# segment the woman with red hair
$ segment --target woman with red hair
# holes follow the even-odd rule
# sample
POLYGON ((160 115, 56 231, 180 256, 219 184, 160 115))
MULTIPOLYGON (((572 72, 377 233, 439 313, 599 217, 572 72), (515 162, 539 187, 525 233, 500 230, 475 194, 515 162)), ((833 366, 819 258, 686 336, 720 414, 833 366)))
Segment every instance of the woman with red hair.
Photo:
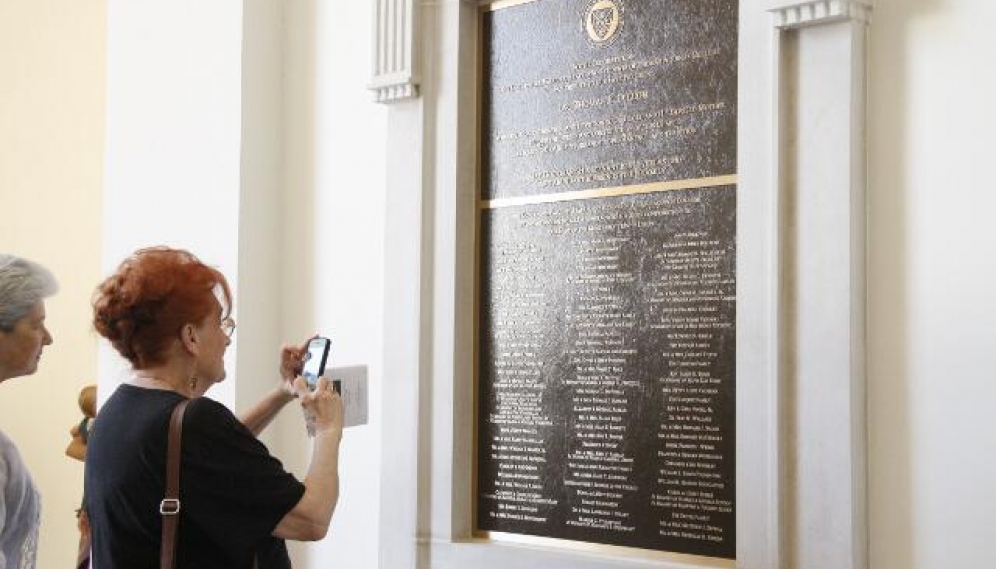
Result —
POLYGON ((159 566, 161 518, 160 506, 165 490, 167 435, 170 415, 179 402, 190 399, 183 421, 180 481, 180 519, 176 550, 177 568, 284 568, 291 567, 284 540, 317 540, 325 537, 338 496, 337 461, 343 423, 342 401, 323 377, 313 392, 299 375, 306 350, 302 347, 284 347, 280 359, 280 381, 271 393, 239 419, 221 404, 200 396, 225 377, 224 354, 235 328, 230 290, 224 276, 186 251, 166 248, 142 249, 124 261, 98 288, 94 303, 94 326, 134 368, 131 378, 118 387, 101 409, 89 439, 85 477, 86 506, 92 529, 92 561, 97 569, 130 569, 159 566), (303 483, 286 471, 255 436, 289 403, 297 397, 315 434, 312 461, 303 483))

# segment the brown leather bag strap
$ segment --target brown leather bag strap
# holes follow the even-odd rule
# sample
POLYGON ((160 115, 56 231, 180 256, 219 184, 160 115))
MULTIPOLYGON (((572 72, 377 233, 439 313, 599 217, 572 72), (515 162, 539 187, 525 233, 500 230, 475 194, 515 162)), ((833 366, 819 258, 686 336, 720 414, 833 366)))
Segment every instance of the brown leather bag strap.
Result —
POLYGON ((175 564, 175 552, 180 510, 179 487, 179 482, 181 455, 181 441, 184 412, 191 400, 180 401, 173 410, 170 418, 167 448, 167 470, 165 490, 165 496, 160 505, 160 513, 162 517, 161 569, 173 569, 175 564))

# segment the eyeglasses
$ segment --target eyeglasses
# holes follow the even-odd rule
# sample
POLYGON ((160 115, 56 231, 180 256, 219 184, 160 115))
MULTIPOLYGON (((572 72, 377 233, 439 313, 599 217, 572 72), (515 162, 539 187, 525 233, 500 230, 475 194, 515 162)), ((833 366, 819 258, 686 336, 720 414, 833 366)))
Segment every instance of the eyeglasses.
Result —
POLYGON ((221 331, 227 336, 225 337, 231 338, 234 333, 236 328, 236 323, 231 317, 227 317, 221 321, 220 324, 221 331))

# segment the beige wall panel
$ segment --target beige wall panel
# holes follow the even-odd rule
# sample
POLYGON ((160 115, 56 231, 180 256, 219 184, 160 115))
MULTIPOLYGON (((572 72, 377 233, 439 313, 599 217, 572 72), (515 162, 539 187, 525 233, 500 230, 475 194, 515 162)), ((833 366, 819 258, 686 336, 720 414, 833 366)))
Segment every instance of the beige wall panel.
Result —
POLYGON ((90 297, 99 275, 104 124, 105 2, 92 0, 6 0, 0 3, 0 236, 0 250, 29 257, 50 267, 62 284, 61 292, 47 302, 49 327, 56 341, 46 350, 37 374, 0 384, 0 427, 16 441, 39 487, 43 502, 38 568, 69 567, 75 557, 78 536, 74 511, 80 505, 83 465, 65 456, 69 428, 82 418, 76 402, 80 386, 96 381, 96 340, 90 324, 90 297))

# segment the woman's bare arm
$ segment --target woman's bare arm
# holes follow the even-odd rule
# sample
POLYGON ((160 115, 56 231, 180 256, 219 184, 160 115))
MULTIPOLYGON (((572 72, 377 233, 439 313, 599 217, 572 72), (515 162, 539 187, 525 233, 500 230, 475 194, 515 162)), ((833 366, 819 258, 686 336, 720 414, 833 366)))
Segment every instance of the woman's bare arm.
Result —
POLYGON ((326 536, 337 501, 339 492, 338 459, 341 431, 326 430, 317 432, 314 441, 313 455, 307 476, 304 481, 305 492, 298 504, 280 521, 274 530, 273 535, 280 538, 307 541, 318 541, 326 536))
POLYGON ((287 403, 294 400, 294 396, 283 389, 275 389, 264 397, 252 407, 241 415, 239 419, 253 434, 258 436, 272 421, 287 403))
POLYGON ((313 453, 307 475, 304 480, 305 492, 301 499, 274 528, 273 535, 280 538, 307 541, 317 541, 326 536, 339 494, 338 458, 343 426, 343 402, 326 378, 320 378, 314 391, 309 391, 302 377, 294 381, 294 386, 302 405, 309 428, 314 430, 313 453))

